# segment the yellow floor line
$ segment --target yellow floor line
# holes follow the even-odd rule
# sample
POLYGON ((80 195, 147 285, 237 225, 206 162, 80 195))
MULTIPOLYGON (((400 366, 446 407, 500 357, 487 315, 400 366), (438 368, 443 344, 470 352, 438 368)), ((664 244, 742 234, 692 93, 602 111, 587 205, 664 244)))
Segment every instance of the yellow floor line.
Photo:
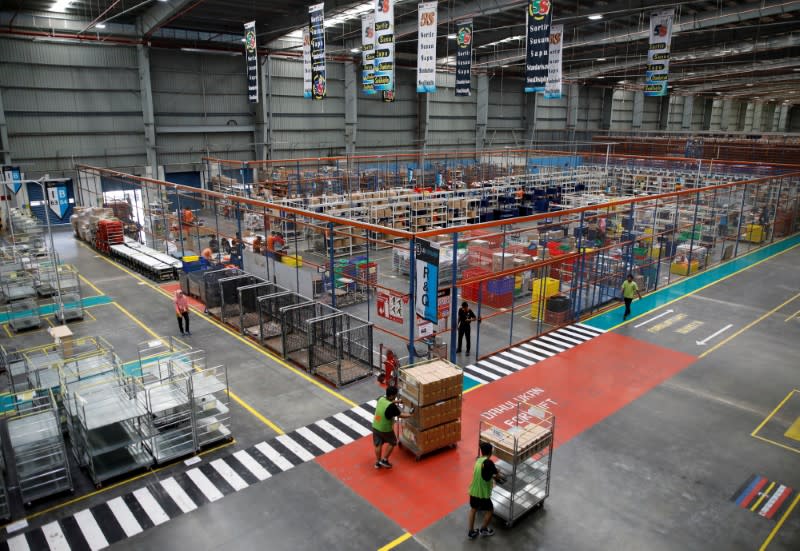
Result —
POLYGON ((751 434, 751 436, 755 436, 772 417, 780 410, 791 397, 794 393, 799 391, 793 389, 778 405, 758 426, 751 434))
POLYGON ((766 497, 771 491, 775 486, 777 482, 773 481, 761 495, 759 498, 751 508, 751 512, 755 512, 766 498, 766 497))
MULTIPOLYGON (((311 377, 260 347, 249 340, 235 333, 223 325, 210 318, 193 308, 192 310, 197 313, 199 317, 214 326, 222 330, 262 355, 268 358, 297 375, 352 407, 356 407, 358 404, 311 377)), ((103 256, 97 257, 122 271, 158 292, 171 300, 173 296, 159 287, 145 280, 138 275, 117 264, 103 256)), ((88 249, 87 245, 82 245, 88 249)))
POLYGON ((800 310, 797 311, 785 319, 784 321, 787 322, 800 315, 800 310))
MULTIPOLYGON (((161 466, 135 476, 104 487, 72 499, 63 503, 58 504, 20 519, 14 521, 24 520, 29 521, 46 514, 69 506, 80 502, 92 497, 133 482, 153 475, 178 464, 178 462, 161 466)), ((203 451, 195 455, 201 457, 236 444, 235 439, 221 445, 203 451)), ((0 525, 0 531, 5 528, 8 524, 0 525)))
POLYGON ((792 503, 770 533, 767 538, 759 549, 759 551, 765 551, 770 544, 777 533, 800 500, 800 494, 797 494, 792 503))
POLYGON ((378 551, 387 551, 399 545, 407 540, 413 536, 408 531, 394 540, 383 546, 378 549, 378 551))
POLYGON ((103 292, 84 276, 79 274, 80 279, 86 283, 88 285, 96 292, 100 295, 106 295, 103 292))
MULTIPOLYGON (((671 300, 653 309, 641 314, 635 316, 608 329, 608 332, 612 331, 648 315, 652 314, 665 307, 695 294, 753 267, 800 247, 800 243, 752 264, 744 267, 723 277, 686 294, 671 300)), ((675 282, 663 287, 659 288, 658 291, 665 289, 683 282, 686 278, 675 282)), ((581 321, 586 322, 607 312, 601 312, 581 321)), ((757 252, 756 250, 747 253, 738 258, 757 252)))
POLYGON ((728 337, 724 339, 701 354, 697 357, 702 358, 716 350, 752 327, 770 316, 788 304, 800 297, 800 293, 797 293, 796 295, 769 311, 728 337))
POLYGON ((764 437, 757 434, 752 435, 752 437, 771 444, 782 448, 788 451, 795 453, 800 454, 800 450, 770 439, 764 437))

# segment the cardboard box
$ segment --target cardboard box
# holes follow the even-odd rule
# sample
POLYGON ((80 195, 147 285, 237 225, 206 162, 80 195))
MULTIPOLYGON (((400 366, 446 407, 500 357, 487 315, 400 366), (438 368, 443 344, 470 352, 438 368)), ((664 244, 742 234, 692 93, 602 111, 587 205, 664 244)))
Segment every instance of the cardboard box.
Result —
POLYGON ((413 414, 406 422, 412 424, 417 428, 422 430, 426 430, 461 418, 462 404, 462 399, 459 395, 459 397, 441 401, 431 405, 422 407, 417 407, 413 414))
POLYGON ((496 428, 485 429, 480 435, 480 440, 490 443, 494 448, 493 455, 510 463, 514 462, 515 454, 518 460, 523 460, 548 447, 552 438, 552 431, 537 425, 531 424, 524 427, 519 427, 519 431, 514 433, 496 428))
POLYGON ((461 440, 461 422, 460 419, 426 430, 421 430, 409 423, 402 423, 401 438, 402 443, 420 455, 425 454, 456 443, 461 440))
POLYGON ((514 255, 510 253, 497 252, 499 253, 493 253, 492 260, 492 266, 493 272, 498 272, 510 269, 514 267, 514 255))
POLYGON ((428 406, 444 400, 461 396, 463 387, 463 372, 459 367, 444 360, 437 359, 400 370, 400 390, 404 396, 418 407, 428 406))

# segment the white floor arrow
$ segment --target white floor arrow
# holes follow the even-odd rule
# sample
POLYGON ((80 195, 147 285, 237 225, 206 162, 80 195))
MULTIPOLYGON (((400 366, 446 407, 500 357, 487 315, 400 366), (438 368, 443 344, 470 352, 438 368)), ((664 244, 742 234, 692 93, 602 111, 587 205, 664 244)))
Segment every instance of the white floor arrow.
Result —
POLYGON ((674 312, 674 310, 670 309, 669 309, 658 315, 638 324, 634 326, 634 328, 638 328, 645 325, 650 323, 655 320, 674 312))
POLYGON ((712 339, 731 328, 734 324, 729 324, 711 335, 702 340, 698 341, 696 341, 696 344, 700 346, 706 345, 708 341, 712 339))

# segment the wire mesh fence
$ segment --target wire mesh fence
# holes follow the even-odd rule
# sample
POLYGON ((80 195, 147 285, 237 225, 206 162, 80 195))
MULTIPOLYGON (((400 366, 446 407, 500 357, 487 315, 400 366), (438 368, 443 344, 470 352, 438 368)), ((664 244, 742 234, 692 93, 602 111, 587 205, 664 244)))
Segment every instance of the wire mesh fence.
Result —
POLYGON ((264 281, 250 285, 242 286, 238 287, 239 303, 239 315, 238 326, 242 334, 247 336, 258 337, 260 334, 259 321, 260 316, 259 307, 259 299, 264 296, 274 293, 279 287, 273 283, 264 281))
POLYGON ((373 325, 349 314, 343 313, 339 315, 332 315, 309 321, 310 328, 309 335, 309 370, 316 375, 327 380, 338 387, 369 377, 373 370, 373 325))
POLYGON ((199 289, 200 293, 199 300, 205 304, 207 312, 218 316, 220 311, 221 301, 219 282, 221 279, 245 274, 241 270, 234 268, 226 268, 218 270, 211 270, 203 273, 202 284, 199 289))
POLYGON ((310 345, 310 332, 311 320, 325 316, 336 316, 342 314, 337 310, 324 304, 316 302, 309 302, 286 307, 281 309, 282 330, 282 351, 285 358, 293 361, 306 369, 310 368, 308 352, 310 345))
POLYGON ((283 342, 282 335, 283 331, 281 318, 283 309, 297 304, 311 302, 307 298, 292 291, 286 290, 276 285, 275 292, 263 296, 258 299, 259 323, 259 342, 263 345, 283 354, 283 342))
POLYGON ((239 297, 239 288, 259 283, 263 283, 265 281, 252 275, 241 275, 219 280, 220 292, 220 308, 219 317, 222 322, 229 324, 241 330, 240 322, 241 324, 239 297))

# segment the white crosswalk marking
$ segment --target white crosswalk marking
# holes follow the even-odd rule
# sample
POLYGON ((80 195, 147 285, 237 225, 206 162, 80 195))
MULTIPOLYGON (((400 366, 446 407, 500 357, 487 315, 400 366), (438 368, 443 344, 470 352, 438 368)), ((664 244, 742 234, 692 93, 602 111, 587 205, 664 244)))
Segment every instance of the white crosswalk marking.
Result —
POLYGON ((469 365, 464 369, 470 374, 477 374, 477 378, 480 380, 499 380, 500 376, 490 372, 481 369, 475 365, 469 365))
POLYGON ((194 468, 187 471, 186 474, 210 502, 216 501, 222 498, 223 494, 219 490, 208 478, 204 473, 197 468, 194 468))
POLYGON ((573 347, 565 342, 559 341, 548 336, 545 335, 538 338, 541 341, 545 341, 543 344, 554 346, 560 349, 560 351, 564 351, 573 347))
POLYGON ((243 450, 239 450, 233 454, 235 458, 239 460, 245 468, 249 471, 260 481, 270 478, 271 474, 265 469, 249 454, 243 450))
POLYGON ((366 436, 371 434, 371 430, 358 423, 352 419, 348 416, 342 413, 337 413, 333 417, 342 423, 362 436, 366 436))
POLYGON ((9 547, 10 551, 30 551, 30 548, 24 534, 21 534, 9 539, 7 543, 9 547))
POLYGON ((530 366, 530 360, 524 356, 518 354, 514 351, 503 351, 501 355, 516 363, 516 368, 517 370, 530 366))
POLYGON ((533 343, 524 343, 520 346, 528 351, 529 351, 538 355, 543 355, 547 357, 553 357, 556 353, 546 349, 543 347, 534 345, 533 343))
POLYGON ((187 513, 196 509, 197 509, 197 506, 180 486, 172 476, 159 482, 160 484, 182 511, 183 513, 187 513))
POLYGON ((42 527, 42 532, 51 551, 70 551, 70 547, 57 520, 52 522, 47 524, 42 527))
POLYGON ((577 325, 573 325, 568 327, 569 330, 574 333, 583 336, 588 339, 591 339, 599 335, 595 334, 597 333, 593 333, 577 325))
POLYGON ((121 496, 108 501, 108 505, 127 537, 130 537, 143 531, 141 526, 121 496))
POLYGON ((279 468, 283 471, 286 471, 294 467, 291 462, 290 462, 265 442, 261 442, 254 447, 271 461, 279 468))
POLYGON ((558 332, 567 335, 580 341, 585 342, 592 339, 592 337, 585 334, 581 331, 571 326, 559 329, 558 332))
POLYGON ((325 420, 320 420, 315 424, 320 428, 344 444, 348 444, 354 440, 349 436, 327 421, 325 420))
POLYGON ((310 461, 314 459, 314 455, 308 451, 286 434, 277 437, 276 440, 285 446, 293 453, 301 459, 301 461, 310 461))
POLYGON ((520 347, 512 350, 513 353, 526 358, 530 362, 531 360, 536 361, 541 361, 545 358, 540 357, 528 350, 523 349, 520 345, 520 347))
POLYGON ((584 341, 568 335, 563 332, 563 330, 558 330, 553 333, 556 337, 567 341, 576 345, 582 344, 584 341))
POLYGON ((109 544, 103 533, 92 514, 87 508, 73 515, 87 543, 92 551, 96 551, 108 547, 109 544))
POLYGON ((607 331, 599 328, 598 328, 582 323, 578 323, 573 325, 575 325, 575 326, 586 329, 587 330, 595 333, 599 333, 601 334, 606 332, 607 331))
MULTIPOLYGON (((501 360, 498 356, 494 356, 487 360, 482 360, 478 362, 478 365, 486 367, 505 375, 512 373, 505 367, 498 365, 501 363, 506 365, 512 363, 505 360, 501 360)), ((512 366, 515 364, 511 364, 512 366)))
POLYGON ((249 485, 222 459, 217 459, 210 462, 210 464, 215 470, 235 491, 239 491, 247 487, 249 485))
POLYGON ((157 526, 166 522, 169 520, 169 517, 164 511, 147 488, 140 488, 133 492, 134 496, 140 504, 149 517, 153 524, 157 526))
POLYGON ((366 403, 373 408, 375 408, 377 404, 377 399, 374 399, 367 402, 366 403))
POLYGON ((306 427, 300 427, 296 432, 310 442, 324 453, 327 453, 336 449, 327 442, 311 431, 306 427))
POLYGON ((360 407, 356 407, 351 410, 354 412, 365 419, 366 420, 371 423, 373 421, 374 417, 374 416, 362 408, 360 407))

